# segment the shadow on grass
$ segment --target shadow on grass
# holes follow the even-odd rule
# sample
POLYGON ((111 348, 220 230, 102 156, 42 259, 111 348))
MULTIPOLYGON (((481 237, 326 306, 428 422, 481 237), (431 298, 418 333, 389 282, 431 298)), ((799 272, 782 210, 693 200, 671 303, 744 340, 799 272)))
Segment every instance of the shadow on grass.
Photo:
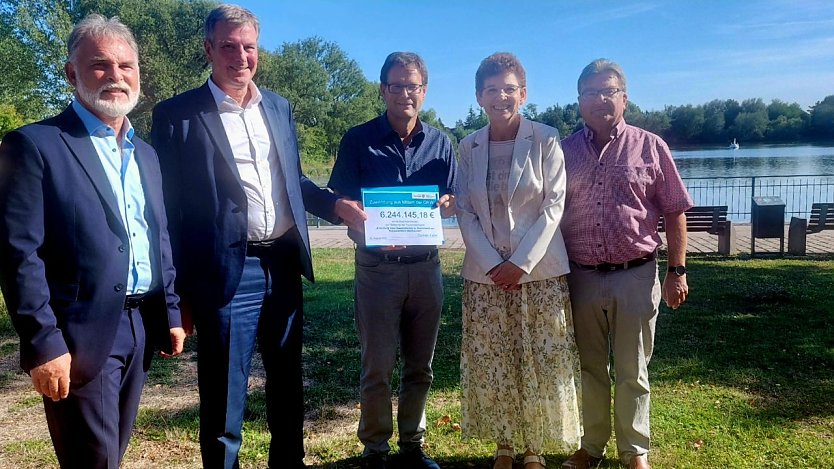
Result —
POLYGON ((756 396, 753 407, 759 418, 771 420, 793 420, 834 415, 834 315, 834 270, 830 261, 796 260, 748 260, 744 261, 694 261, 688 276, 691 295, 683 309, 673 312, 664 307, 657 324, 657 338, 651 370, 653 382, 669 381, 700 382, 732 387, 756 396))

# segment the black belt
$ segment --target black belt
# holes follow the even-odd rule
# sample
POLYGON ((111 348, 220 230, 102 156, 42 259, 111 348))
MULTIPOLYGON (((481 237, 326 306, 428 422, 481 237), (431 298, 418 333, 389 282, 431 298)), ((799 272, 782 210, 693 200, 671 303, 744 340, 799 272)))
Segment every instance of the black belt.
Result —
POLYGON ((653 251, 645 256, 627 261, 621 264, 603 263, 595 265, 587 265, 579 264, 574 262, 577 266, 585 270, 592 270, 602 272, 608 272, 633 268, 643 265, 655 259, 657 253, 653 251))
POLYGON ((246 255, 256 257, 266 257, 270 252, 280 238, 275 239, 260 241, 248 241, 247 246, 246 255))
POLYGON ((399 255, 392 253, 384 253, 365 250, 364 252, 376 257, 385 262, 391 263, 410 264, 428 261, 434 259, 438 256, 438 249, 433 250, 424 254, 414 255, 399 255))
POLYGON ((137 309, 148 299, 149 295, 146 293, 144 294, 128 295, 125 297, 124 308, 125 310, 130 309, 137 309))

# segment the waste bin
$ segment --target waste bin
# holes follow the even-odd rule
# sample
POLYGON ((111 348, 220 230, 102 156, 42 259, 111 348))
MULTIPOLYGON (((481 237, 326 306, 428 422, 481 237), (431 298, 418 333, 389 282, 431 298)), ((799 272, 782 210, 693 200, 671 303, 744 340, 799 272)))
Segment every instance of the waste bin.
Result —
POLYGON ((785 204, 778 196, 753 196, 751 204, 751 255, 755 254, 755 238, 780 238, 780 253, 784 253, 784 230, 785 204))

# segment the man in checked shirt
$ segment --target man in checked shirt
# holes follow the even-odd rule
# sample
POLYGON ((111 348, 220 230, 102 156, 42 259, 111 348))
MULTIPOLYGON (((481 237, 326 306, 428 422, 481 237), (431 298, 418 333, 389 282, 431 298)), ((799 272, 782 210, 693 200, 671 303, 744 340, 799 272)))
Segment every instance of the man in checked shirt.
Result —
POLYGON ((650 391, 647 367, 652 353, 656 318, 661 297, 674 310, 686 300, 688 292, 685 263, 687 241, 685 211, 694 205, 678 173, 667 144, 658 136, 627 124, 623 118, 627 102, 626 79, 622 67, 606 59, 597 59, 584 68, 578 80, 579 107, 586 126, 562 141, 567 173, 566 207, 561 225, 571 265, 571 272, 568 277, 577 343, 581 360, 583 435, 581 448, 562 466, 566 468, 587 468, 599 465, 611 434, 611 390, 609 350, 613 351, 614 377, 614 427, 620 460, 630 468, 648 468, 650 391), (655 252, 662 241, 657 232, 658 219, 662 214, 666 221, 669 267, 661 288, 655 252))

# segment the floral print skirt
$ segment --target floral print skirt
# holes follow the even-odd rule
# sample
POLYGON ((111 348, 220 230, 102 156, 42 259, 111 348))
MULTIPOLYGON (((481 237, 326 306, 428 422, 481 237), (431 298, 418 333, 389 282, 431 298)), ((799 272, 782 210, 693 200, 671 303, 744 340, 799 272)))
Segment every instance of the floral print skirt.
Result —
POLYGON ((463 317, 461 353, 462 427, 464 438, 475 438, 511 445, 518 450, 571 452, 579 448, 582 431, 580 416, 580 365, 575 339, 567 280, 562 276, 523 284, 520 290, 506 292, 496 285, 465 281, 462 296, 462 311, 463 317))

